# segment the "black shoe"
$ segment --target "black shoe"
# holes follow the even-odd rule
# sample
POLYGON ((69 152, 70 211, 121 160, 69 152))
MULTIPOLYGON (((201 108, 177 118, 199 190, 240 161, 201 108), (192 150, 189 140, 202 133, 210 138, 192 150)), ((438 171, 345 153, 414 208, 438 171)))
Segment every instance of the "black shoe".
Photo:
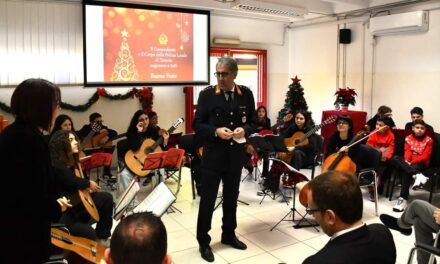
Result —
POLYGON ((210 247, 208 246, 200 246, 199 249, 200 254, 201 252, 201 257, 205 260, 209 262, 213 262, 214 260, 214 256, 210 247))
POLYGON ((234 238, 226 240, 227 239, 222 239, 221 242, 223 244, 229 245, 236 249, 244 250, 247 249, 247 245, 239 240, 237 239, 239 238, 235 237, 234 238))
POLYGON ((391 216, 386 214, 381 214, 380 217, 380 219, 384 225, 391 229, 392 229, 396 230, 400 232, 404 235, 408 235, 407 236, 411 235, 412 231, 412 228, 401 228, 399 225, 398 227, 397 218, 391 216))

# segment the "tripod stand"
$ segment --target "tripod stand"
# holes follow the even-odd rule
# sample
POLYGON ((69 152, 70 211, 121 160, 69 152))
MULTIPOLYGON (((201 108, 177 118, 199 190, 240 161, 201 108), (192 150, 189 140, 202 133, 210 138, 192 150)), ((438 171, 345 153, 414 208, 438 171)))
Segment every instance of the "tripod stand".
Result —
POLYGON ((319 226, 319 225, 316 221, 309 219, 306 218, 307 214, 308 213, 302 214, 297 210, 295 206, 296 202, 295 203, 296 191, 296 187, 297 183, 293 183, 295 184, 292 186, 293 190, 292 207, 286 215, 269 230, 273 231, 281 222, 286 221, 291 221, 295 223, 295 213, 296 213, 301 217, 293 227, 297 229, 305 227, 312 227, 317 231, 319 232, 319 229, 315 227, 319 226), (305 224, 301 224, 302 222, 306 222, 305 224), (292 219, 290 220, 290 215, 292 219))

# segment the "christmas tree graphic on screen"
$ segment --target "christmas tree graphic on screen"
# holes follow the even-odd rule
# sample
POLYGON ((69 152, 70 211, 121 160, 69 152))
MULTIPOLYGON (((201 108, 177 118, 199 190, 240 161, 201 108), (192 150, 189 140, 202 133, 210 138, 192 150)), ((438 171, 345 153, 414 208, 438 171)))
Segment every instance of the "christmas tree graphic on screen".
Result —
POLYGON ((104 74, 105 81, 119 82, 142 81, 161 82, 166 81, 175 82, 193 80, 193 19, 192 14, 172 12, 137 9, 128 10, 123 8, 105 7, 103 12, 104 56, 104 74))

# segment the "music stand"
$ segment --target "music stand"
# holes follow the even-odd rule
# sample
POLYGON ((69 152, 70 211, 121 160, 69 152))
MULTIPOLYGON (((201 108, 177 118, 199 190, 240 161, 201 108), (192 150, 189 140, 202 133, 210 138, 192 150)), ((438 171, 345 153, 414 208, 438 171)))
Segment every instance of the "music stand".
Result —
MULTIPOLYGON (((282 136, 270 134, 261 135, 257 134, 253 134, 247 139, 252 145, 256 151, 260 153, 263 152, 267 153, 280 152, 288 152, 284 142, 284 138, 282 136)), ((274 201, 277 198, 276 193, 277 192, 273 193, 268 187, 263 190, 264 195, 260 203, 260 205, 268 194, 274 201), (271 191, 273 195, 271 195, 267 192, 271 191)), ((281 194, 287 205, 288 203, 282 191, 281 194)), ((271 176, 266 176, 269 177, 271 176)))
MULTIPOLYGON (((175 193, 176 197, 180 189, 181 168, 185 151, 182 149, 171 148, 167 151, 148 154, 144 162, 143 170, 155 170, 163 168, 164 169, 179 169, 178 179, 176 180, 177 184, 177 189, 175 193)), ((177 211, 181 213, 183 212, 171 205, 170 207, 172 212, 177 211)), ((160 182, 160 176, 159 178, 159 184, 160 182)))
POLYGON ((306 218, 307 214, 308 213, 302 214, 296 209, 296 203, 295 199, 296 195, 297 184, 305 185, 305 182, 309 181, 309 179, 301 173, 283 161, 278 159, 272 159, 279 167, 284 175, 288 177, 288 180, 294 184, 289 188, 293 189, 292 207, 286 215, 269 230, 271 231, 277 227, 280 223, 284 221, 288 221, 297 222, 293 227, 297 229, 305 227, 312 227, 319 232, 319 230, 315 227, 320 225, 315 221, 311 219, 306 218), (295 213, 296 213, 302 218, 295 221, 295 213), (293 219, 285 219, 291 216, 293 219), (305 220, 306 224, 300 224, 305 220))

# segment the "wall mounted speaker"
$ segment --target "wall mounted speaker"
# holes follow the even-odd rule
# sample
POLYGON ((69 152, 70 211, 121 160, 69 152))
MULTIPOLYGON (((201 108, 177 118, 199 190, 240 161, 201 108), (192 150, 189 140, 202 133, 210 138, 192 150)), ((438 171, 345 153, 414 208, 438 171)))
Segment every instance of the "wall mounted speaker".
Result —
POLYGON ((351 30, 349 29, 340 29, 339 34, 339 43, 343 44, 347 44, 351 43, 351 30))

